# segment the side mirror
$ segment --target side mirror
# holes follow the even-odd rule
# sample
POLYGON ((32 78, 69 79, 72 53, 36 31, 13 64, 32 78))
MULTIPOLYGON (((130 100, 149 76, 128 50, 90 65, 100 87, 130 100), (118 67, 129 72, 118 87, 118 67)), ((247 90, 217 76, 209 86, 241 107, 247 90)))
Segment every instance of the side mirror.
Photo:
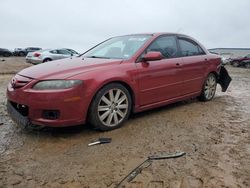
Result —
POLYGON ((145 61, 152 61, 161 60, 163 57, 161 53, 156 51, 151 51, 149 52, 142 57, 142 60, 145 61))

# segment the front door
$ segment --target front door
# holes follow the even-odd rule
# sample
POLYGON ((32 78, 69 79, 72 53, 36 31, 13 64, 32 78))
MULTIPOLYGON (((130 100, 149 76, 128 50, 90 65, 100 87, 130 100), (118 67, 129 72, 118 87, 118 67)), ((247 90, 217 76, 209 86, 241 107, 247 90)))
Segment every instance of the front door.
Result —
POLYGON ((175 98, 181 95, 182 79, 181 72, 182 58, 178 56, 178 52, 176 40, 176 36, 163 36, 158 38, 146 49, 145 53, 152 51, 158 51, 163 55, 163 59, 160 60, 143 62, 143 61, 136 63, 139 79, 139 100, 140 106, 148 105, 159 102, 164 101, 175 98))

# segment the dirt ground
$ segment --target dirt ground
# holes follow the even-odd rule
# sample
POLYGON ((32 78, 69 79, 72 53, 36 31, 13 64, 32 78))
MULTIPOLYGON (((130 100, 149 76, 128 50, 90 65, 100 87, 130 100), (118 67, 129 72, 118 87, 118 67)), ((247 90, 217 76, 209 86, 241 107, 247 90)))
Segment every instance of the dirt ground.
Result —
MULTIPOLYGON (((0 123, 4 123, 0 127, 0 187, 23 187, 27 188, 40 187, 113 187, 136 166, 150 155, 160 152, 172 153, 178 151, 187 152, 186 156, 176 159, 155 161, 131 182, 126 184, 126 188, 161 188, 224 187, 250 187, 250 69, 227 67, 233 80, 227 93, 221 93, 219 85, 214 100, 204 103, 195 99, 177 103, 172 105, 134 115, 120 129, 108 132, 97 132, 86 126, 80 126, 68 128, 47 129, 39 131, 25 130, 11 121, 6 112, 6 98, 5 94, 6 86, 13 74, 0 74, 0 123), (86 144, 100 137, 112 137, 112 143, 90 147, 86 144)), ((16 58, 10 58, 6 61, 0 61, 0 73, 13 72, 30 65, 23 63, 24 59, 16 58)))

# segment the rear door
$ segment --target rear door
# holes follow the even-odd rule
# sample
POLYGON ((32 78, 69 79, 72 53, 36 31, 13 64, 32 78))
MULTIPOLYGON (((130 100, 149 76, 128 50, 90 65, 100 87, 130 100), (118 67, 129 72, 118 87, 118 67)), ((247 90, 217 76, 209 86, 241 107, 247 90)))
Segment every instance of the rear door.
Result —
POLYGON ((201 90, 203 83, 204 80, 206 67, 208 62, 206 54, 198 44, 194 41, 188 38, 182 37, 178 37, 178 42, 180 50, 180 55, 183 59, 182 70, 183 85, 182 90, 182 95, 186 95, 198 92, 201 90))
POLYGON ((58 53, 58 50, 53 50, 49 51, 50 55, 49 53, 50 58, 52 58, 52 60, 62 59, 61 58, 61 54, 58 53))
POLYGON ((160 60, 143 62, 143 61, 136 63, 138 71, 139 77, 139 86, 140 94, 139 92, 140 98, 139 96, 141 106, 145 105, 149 105, 155 103, 171 99, 177 97, 181 95, 182 80, 181 71, 182 58, 178 56, 178 51, 177 44, 175 36, 162 36, 154 40, 149 47, 145 50, 144 54, 150 51, 156 51, 161 52, 164 58, 160 60))

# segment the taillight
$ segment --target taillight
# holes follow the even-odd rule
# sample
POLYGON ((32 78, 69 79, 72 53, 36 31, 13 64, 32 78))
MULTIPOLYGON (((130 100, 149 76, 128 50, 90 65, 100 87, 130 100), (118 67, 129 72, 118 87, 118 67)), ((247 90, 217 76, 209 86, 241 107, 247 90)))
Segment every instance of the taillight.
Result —
POLYGON ((34 53, 34 57, 38 57, 42 54, 39 53, 34 53))

